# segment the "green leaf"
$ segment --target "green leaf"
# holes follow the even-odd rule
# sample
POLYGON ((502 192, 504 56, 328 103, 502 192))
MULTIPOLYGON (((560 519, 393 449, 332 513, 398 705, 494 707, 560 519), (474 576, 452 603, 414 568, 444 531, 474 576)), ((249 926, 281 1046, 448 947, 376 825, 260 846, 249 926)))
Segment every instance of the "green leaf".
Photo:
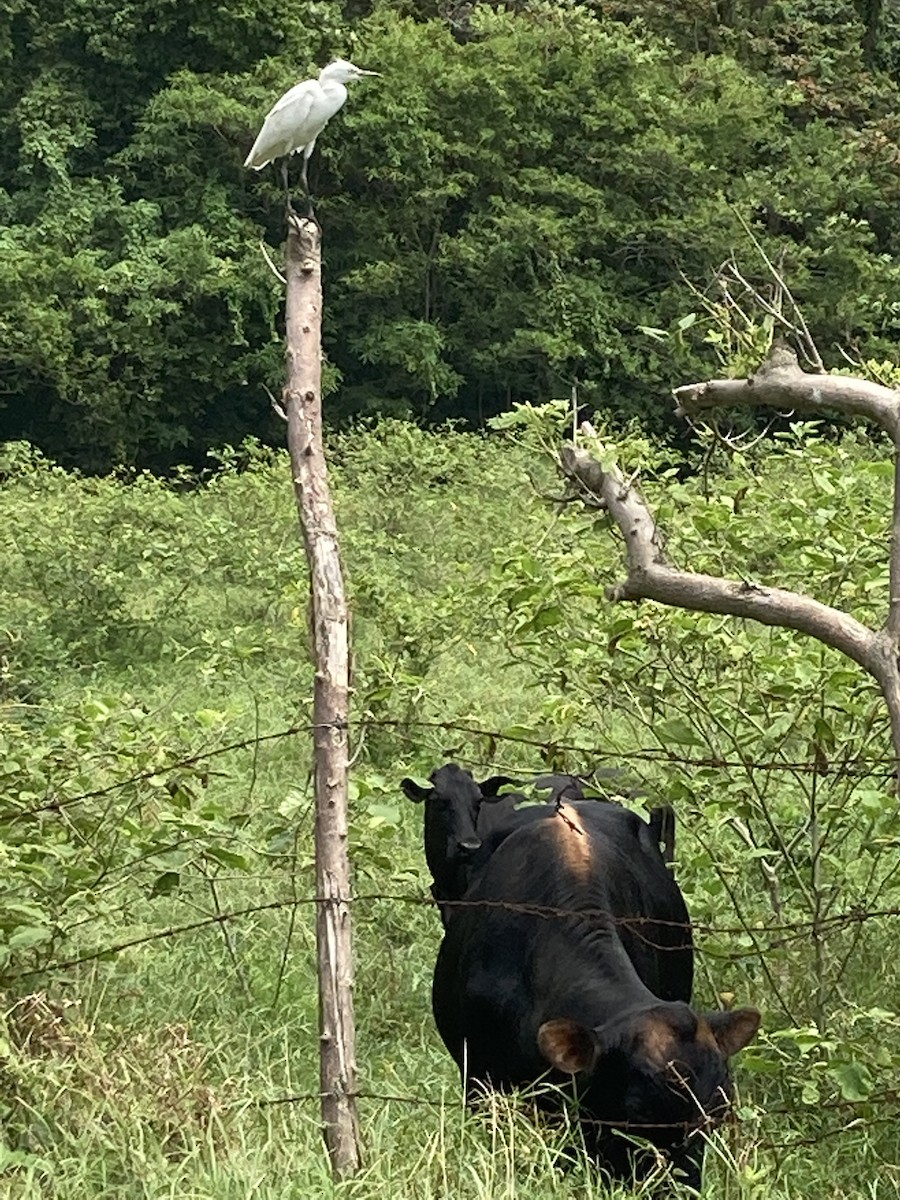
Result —
POLYGON ((52 937, 52 932, 47 926, 18 926, 6 937, 10 953, 25 950, 49 941, 52 937))
POLYGON ((677 745, 692 746, 704 745, 704 743, 695 730, 684 720, 680 718, 671 718, 657 725, 657 736, 664 745, 672 743, 677 745))
POLYGON ((227 719, 227 711, 203 708, 195 711, 195 716, 199 725, 206 730, 212 729, 224 723, 227 719))
POLYGON ((156 878, 151 887, 150 893, 151 897, 169 895, 175 892, 179 888, 181 880, 181 876, 180 872, 172 871, 165 871, 156 878))
POLYGON ((845 1100, 857 1102, 865 1100, 871 1093, 873 1088, 873 1081, 869 1070, 861 1062, 843 1062, 830 1065, 827 1069, 827 1073, 838 1085, 841 1095, 845 1100))
POLYGON ((523 626, 523 630, 538 632, 559 625, 564 620, 563 609, 557 605, 551 605, 542 608, 523 626))
POLYGON ((401 818, 399 806, 380 803, 369 803, 366 808, 366 812, 374 825, 399 826, 401 818))
POLYGON ((220 846, 207 846, 204 851, 205 856, 214 860, 224 866, 247 872, 250 868, 249 859, 243 854, 220 846))
POLYGON ((820 1088, 814 1079, 807 1079, 803 1081, 801 1089, 801 1101, 804 1105, 811 1106, 817 1105, 820 1102, 821 1096, 820 1088))
POLYGON ((771 1055, 764 1054, 756 1050, 748 1050, 741 1055, 741 1071, 747 1071, 753 1074, 764 1075, 780 1075, 783 1071, 783 1064, 771 1055))
POLYGON ((538 736, 537 732, 533 727, 520 724, 514 724, 506 727, 502 731, 503 736, 512 740, 537 740, 538 736))

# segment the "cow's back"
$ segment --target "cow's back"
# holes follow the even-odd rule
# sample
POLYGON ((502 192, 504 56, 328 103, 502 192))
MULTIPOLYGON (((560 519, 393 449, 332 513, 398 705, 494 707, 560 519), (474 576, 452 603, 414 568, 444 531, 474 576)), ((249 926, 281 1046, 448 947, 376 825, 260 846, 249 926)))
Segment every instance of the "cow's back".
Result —
POLYGON ((606 804, 585 802, 575 806, 591 844, 591 865, 600 875, 609 900, 610 912, 623 944, 643 983, 660 999, 690 1001, 693 981, 693 944, 689 916, 684 899, 650 826, 636 812, 606 804))
POLYGON ((590 1023, 595 983, 614 974, 635 974, 641 985, 662 1000, 691 1000, 693 958, 688 913, 679 889, 640 817, 627 809, 601 802, 586 801, 562 806, 520 810, 506 826, 493 831, 483 850, 484 856, 443 941, 436 965, 433 992, 435 1017, 443 1039, 460 1064, 464 1039, 475 1056, 483 1039, 483 1055, 495 1063, 494 1083, 513 1082, 540 1074, 540 1061, 534 1058, 537 1026, 563 1006, 564 1015, 590 1023))
POLYGON ((484 834, 482 846, 469 865, 470 884, 460 909, 476 908, 469 920, 470 930, 481 930, 485 903, 491 905, 496 921, 503 922, 493 906, 504 902, 579 913, 591 912, 599 919, 598 905, 615 927, 642 980, 659 998, 689 1000, 692 986, 692 941, 687 907, 650 825, 630 809, 602 801, 587 800, 563 805, 530 806, 502 814, 484 834))

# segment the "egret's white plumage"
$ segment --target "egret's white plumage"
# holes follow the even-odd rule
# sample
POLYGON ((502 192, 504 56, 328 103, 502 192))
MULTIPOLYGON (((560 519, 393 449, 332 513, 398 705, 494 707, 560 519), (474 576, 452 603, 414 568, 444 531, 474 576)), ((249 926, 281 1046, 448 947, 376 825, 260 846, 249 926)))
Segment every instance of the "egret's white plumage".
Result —
MULTIPOLYGON (((328 121, 343 105, 347 98, 346 83, 361 77, 379 73, 361 69, 346 60, 337 59, 322 69, 317 79, 306 80, 294 86, 279 99, 268 113, 244 165, 259 170, 276 159, 303 151, 302 178, 306 189, 306 168, 317 138, 328 121)), ((286 161, 283 168, 286 185, 286 161)))

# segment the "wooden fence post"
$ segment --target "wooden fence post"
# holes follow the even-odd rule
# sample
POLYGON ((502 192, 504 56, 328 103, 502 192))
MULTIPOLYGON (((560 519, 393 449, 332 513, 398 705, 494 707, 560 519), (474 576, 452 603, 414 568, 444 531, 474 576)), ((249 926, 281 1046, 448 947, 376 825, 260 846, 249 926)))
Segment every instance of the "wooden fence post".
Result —
POLYGON ((314 667, 315 836, 320 1049, 320 1086, 324 1135, 334 1176, 352 1174, 360 1165, 356 1072, 347 803, 349 685, 348 613, 322 435, 321 394, 321 230, 314 220, 292 216, 288 220, 286 287, 287 382, 283 393, 295 495, 310 574, 310 618, 314 667))

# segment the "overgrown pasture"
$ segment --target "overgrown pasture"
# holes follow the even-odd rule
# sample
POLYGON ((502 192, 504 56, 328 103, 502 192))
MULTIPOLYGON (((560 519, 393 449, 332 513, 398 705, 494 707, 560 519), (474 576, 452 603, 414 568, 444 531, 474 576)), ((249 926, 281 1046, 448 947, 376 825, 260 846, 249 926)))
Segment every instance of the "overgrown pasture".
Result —
MULTIPOLYGON (((286 457, 251 444, 219 453, 205 478, 77 478, 15 443, 0 453, 0 553, 4 598, 0 628, 0 968, 6 1021, 0 1033, 0 1193, 18 1197, 391 1197, 426 1200, 607 1196, 608 1192, 557 1129, 535 1127, 521 1101, 466 1114, 453 1067, 431 1024, 429 986, 440 930, 420 849, 420 812, 402 799, 396 783, 452 757, 488 774, 618 767, 627 803, 671 802, 678 816, 677 872, 699 930, 698 1003, 759 1005, 765 1030, 737 1062, 738 1122, 716 1137, 708 1155, 707 1194, 729 1198, 892 1197, 900 1191, 897 1076, 900 1058, 898 930, 900 822, 891 786, 887 727, 876 692, 852 663, 788 632, 650 606, 610 606, 603 589, 616 578, 620 551, 603 518, 546 499, 561 487, 541 446, 553 443, 552 418, 527 410, 490 438, 388 422, 333 438, 330 453, 353 607, 355 748, 351 793, 364 1172, 333 1186, 318 1130, 310 760, 306 585, 286 457)), ((619 438, 623 467, 642 470, 643 487, 682 565, 805 590, 871 621, 886 603, 890 460, 866 438, 799 426, 751 452, 684 463, 633 435, 619 438)))

